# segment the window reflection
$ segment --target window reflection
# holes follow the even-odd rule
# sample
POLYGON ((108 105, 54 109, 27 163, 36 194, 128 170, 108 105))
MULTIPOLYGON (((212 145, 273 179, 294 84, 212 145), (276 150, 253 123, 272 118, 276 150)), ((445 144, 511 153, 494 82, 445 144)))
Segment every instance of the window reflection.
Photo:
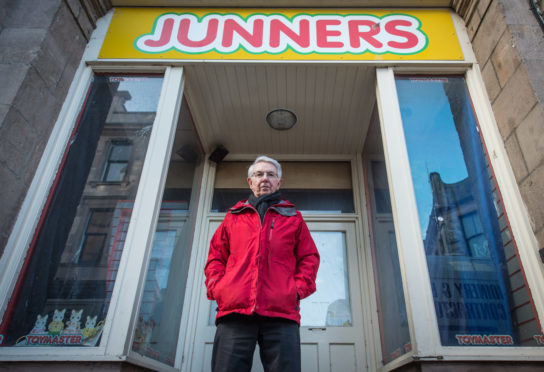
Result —
MULTIPOLYGON (((354 206, 352 186, 351 167, 350 162, 294 162, 284 161, 282 165, 284 182, 280 191, 283 199, 288 200, 295 205, 298 210, 304 213, 354 213, 354 206)), ((247 186, 246 175, 250 162, 222 162, 217 165, 215 184, 211 208, 211 212, 225 212, 237 202, 248 198, 250 192, 247 186), (237 175, 234 179, 233 175, 237 175)))
POLYGON ((412 350, 406 305, 404 294, 399 257, 396 239, 386 165, 384 159, 383 143, 378 116, 375 110, 367 135, 363 151, 364 171, 367 190, 367 203, 369 210, 369 218, 370 238, 375 285, 378 321, 380 332, 382 363, 386 364, 412 350))
POLYGON ((301 326, 321 326, 348 327, 352 326, 351 306, 350 302, 346 244, 346 239, 345 232, 337 231, 312 231, 310 232, 320 254, 320 265, 316 280, 316 292, 307 298, 303 299, 300 304, 301 326))
POLYGON ((482 144, 463 77, 439 77, 425 78, 397 77, 396 81, 420 223, 427 260, 441 340, 444 345, 483 346, 535 346, 540 329, 515 245, 500 200, 496 184, 482 144))
POLYGON ((101 181, 108 182, 122 182, 125 178, 132 148, 130 141, 114 140, 111 145, 107 161, 105 165, 104 174, 101 181))
POLYGON ((103 255, 103 251, 107 244, 107 239, 113 215, 113 209, 91 209, 89 214, 88 221, 82 240, 79 252, 75 254, 74 258, 77 263, 81 265, 98 265, 103 255))
POLYGON ((201 175, 202 151, 187 105, 184 103, 181 110, 169 166, 158 222, 156 228, 134 335, 132 350, 142 355, 170 365, 174 365, 188 272, 196 217, 196 203, 201 175))
POLYGON ((162 84, 162 76, 125 76, 97 75, 94 79, 74 135, 69 144, 66 156, 50 199, 50 204, 30 248, 27 269, 23 269, 2 324, 0 334, 5 335, 3 346, 98 346, 107 313, 144 160, 162 84))

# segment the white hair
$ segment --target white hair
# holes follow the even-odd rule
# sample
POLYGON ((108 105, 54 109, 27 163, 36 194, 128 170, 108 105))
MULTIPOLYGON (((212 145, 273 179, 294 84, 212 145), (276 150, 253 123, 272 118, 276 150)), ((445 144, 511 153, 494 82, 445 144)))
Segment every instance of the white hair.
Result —
POLYGON ((258 163, 262 162, 266 162, 271 164, 275 166, 277 173, 278 179, 282 179, 282 169, 280 163, 274 159, 271 158, 266 156, 258 156, 255 160, 250 166, 248 170, 248 176, 249 178, 253 176, 253 172, 254 166, 258 163))

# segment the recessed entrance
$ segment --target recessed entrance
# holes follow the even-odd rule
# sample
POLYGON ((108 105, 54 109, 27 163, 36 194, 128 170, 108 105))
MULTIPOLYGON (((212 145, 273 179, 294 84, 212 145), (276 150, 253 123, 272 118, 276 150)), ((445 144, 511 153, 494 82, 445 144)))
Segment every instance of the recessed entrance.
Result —
MULTIPOLYGON (((247 198, 249 191, 245 180, 247 168, 256 155, 264 154, 279 158, 284 168, 284 197, 295 203, 302 212, 322 257, 316 293, 301 302, 301 334, 303 371, 364 371, 374 354, 370 316, 373 296, 366 284, 372 276, 369 272, 369 247, 363 238, 361 218, 363 212, 362 160, 356 155, 362 153, 375 102, 375 73, 373 68, 358 66, 283 64, 266 65, 242 64, 196 64, 185 68, 186 84, 185 95, 204 148, 209 151, 221 144, 230 151, 224 163, 210 163, 209 178, 204 180, 206 200, 201 205, 204 222, 198 248, 195 283, 202 283, 202 273, 211 237, 222 220, 227 209, 240 199, 247 198), (288 131, 274 131, 265 121, 266 114, 275 107, 284 107, 297 113, 298 124, 288 131)), ((209 371, 215 328, 215 305, 207 299, 203 286, 198 285, 191 301, 195 315, 187 333, 195 334, 190 347, 184 350, 192 356, 186 367, 193 371, 209 371)), ((256 350, 253 371, 263 370, 256 350)))

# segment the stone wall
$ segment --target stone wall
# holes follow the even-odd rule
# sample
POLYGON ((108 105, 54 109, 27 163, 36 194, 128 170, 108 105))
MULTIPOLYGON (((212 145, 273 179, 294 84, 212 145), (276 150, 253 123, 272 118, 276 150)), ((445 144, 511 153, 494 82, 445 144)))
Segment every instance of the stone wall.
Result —
MULTIPOLYGON (((0 196, 0 251, 1 255, 44 148, 91 32, 95 26, 95 20, 112 7, 108 0, 4 0, 0 12, 0 124, 0 181, 2 185, 0 196)), ((477 59, 481 67, 488 94, 519 186, 531 218, 533 228, 542 248, 544 245, 544 202, 540 199, 544 192, 544 35, 531 11, 528 1, 492 0, 468 1, 454 1, 454 8, 464 17, 477 59)))
POLYGON ((529 1, 493 0, 480 0, 467 23, 467 27, 476 57, 481 68, 484 81, 492 106, 514 173, 531 220, 532 226, 539 242, 539 249, 544 246, 544 179, 544 33, 531 10, 529 1))
POLYGON ((92 14, 100 14, 85 6, 85 2, 54 0, 7 0, 2 2, 0 13, 0 178, 2 189, 0 196, 0 255, 2 254, 15 220, 39 162, 84 50, 94 26, 92 14))

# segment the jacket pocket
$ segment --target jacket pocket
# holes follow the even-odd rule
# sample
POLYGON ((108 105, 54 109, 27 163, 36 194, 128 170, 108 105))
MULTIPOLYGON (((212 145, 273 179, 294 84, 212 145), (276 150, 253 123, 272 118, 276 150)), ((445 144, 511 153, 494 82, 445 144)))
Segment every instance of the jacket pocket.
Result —
POLYGON ((283 262, 278 262, 272 259, 271 266, 271 271, 276 274, 273 280, 270 284, 269 288, 273 288, 272 292, 268 294, 270 300, 269 303, 270 310, 287 314, 292 314, 298 311, 297 291, 294 276, 294 271, 283 262))
POLYGON ((216 302, 219 309, 222 309, 222 297, 221 299, 222 290, 221 285, 224 281, 224 277, 225 279, 224 275, 221 279, 219 279, 215 286, 213 290, 213 296, 216 302))

